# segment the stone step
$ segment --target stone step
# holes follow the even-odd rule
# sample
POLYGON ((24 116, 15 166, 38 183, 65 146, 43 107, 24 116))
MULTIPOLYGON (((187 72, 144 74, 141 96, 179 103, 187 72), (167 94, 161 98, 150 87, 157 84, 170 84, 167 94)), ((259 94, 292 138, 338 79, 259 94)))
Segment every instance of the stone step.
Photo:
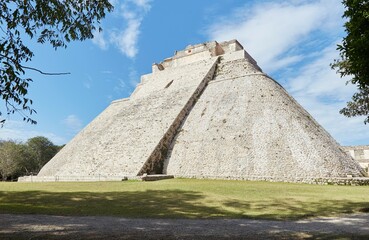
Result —
POLYGON ((174 177, 174 175, 158 174, 150 175, 144 174, 141 179, 143 180, 141 181, 155 181, 167 179, 173 179, 174 177))

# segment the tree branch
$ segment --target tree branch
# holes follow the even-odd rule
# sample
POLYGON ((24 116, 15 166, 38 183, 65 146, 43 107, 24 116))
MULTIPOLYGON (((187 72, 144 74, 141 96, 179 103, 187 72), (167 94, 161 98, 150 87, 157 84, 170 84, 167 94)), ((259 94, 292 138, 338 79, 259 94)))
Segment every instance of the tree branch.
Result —
POLYGON ((71 74, 70 72, 60 73, 47 73, 35 68, 23 66, 21 64, 21 67, 27 69, 31 70, 36 71, 44 75, 66 75, 71 74))
POLYGON ((19 64, 19 66, 25 69, 27 69, 39 72, 40 74, 47 75, 67 75, 71 74, 70 72, 60 73, 50 73, 44 72, 38 69, 31 67, 29 67, 21 65, 13 59, 4 55, 0 54, 0 56, 5 58, 11 61, 16 65, 17 64, 19 64))

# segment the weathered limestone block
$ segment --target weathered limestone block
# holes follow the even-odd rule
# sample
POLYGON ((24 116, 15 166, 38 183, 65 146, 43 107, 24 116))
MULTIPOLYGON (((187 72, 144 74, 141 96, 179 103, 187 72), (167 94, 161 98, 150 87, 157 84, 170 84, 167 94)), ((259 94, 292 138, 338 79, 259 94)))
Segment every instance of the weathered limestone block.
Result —
POLYGON ((159 174, 150 175, 144 174, 141 179, 143 181, 155 181, 169 179, 173 179, 174 177, 173 175, 169 175, 159 174))

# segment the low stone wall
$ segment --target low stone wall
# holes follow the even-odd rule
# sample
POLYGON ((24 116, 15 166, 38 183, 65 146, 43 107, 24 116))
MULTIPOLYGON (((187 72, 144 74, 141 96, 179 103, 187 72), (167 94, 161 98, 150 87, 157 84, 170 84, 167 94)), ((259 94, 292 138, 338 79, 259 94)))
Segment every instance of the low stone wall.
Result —
POLYGON ((169 179, 173 179, 174 177, 173 175, 157 174, 152 175, 148 175, 144 174, 141 179, 143 180, 141 181, 155 181, 169 179))
POLYGON ((269 176, 252 176, 246 177, 230 176, 226 177, 222 176, 213 176, 209 175, 203 176, 185 175, 177 176, 169 175, 159 174, 157 175, 131 176, 80 176, 76 177, 68 176, 41 177, 33 176, 26 176, 18 178, 18 182, 74 182, 78 181, 83 182, 114 181, 136 180, 151 181, 173 178, 207 179, 228 180, 258 181, 281 182, 314 184, 323 185, 339 185, 362 186, 369 186, 369 178, 359 178, 355 177, 351 178, 350 177, 344 178, 276 178, 269 176))
POLYGON ((317 184, 324 185, 345 185, 362 186, 366 185, 365 186, 369 185, 369 178, 338 178, 330 179, 323 178, 319 179, 315 179, 315 183, 317 184))
POLYGON ((130 179, 134 179, 138 180, 139 178, 135 176, 23 176, 25 177, 20 177, 18 178, 18 182, 89 182, 108 181, 124 181, 130 179))
POLYGON ((321 185, 340 185, 363 186, 369 186, 369 178, 356 177, 350 178, 349 177, 345 178, 278 178, 267 176, 252 176, 246 177, 230 176, 226 177, 220 176, 209 176, 211 175, 203 176, 180 175, 175 175, 175 178, 182 178, 205 179, 229 180, 259 181, 277 182, 296 183, 314 184, 321 185))

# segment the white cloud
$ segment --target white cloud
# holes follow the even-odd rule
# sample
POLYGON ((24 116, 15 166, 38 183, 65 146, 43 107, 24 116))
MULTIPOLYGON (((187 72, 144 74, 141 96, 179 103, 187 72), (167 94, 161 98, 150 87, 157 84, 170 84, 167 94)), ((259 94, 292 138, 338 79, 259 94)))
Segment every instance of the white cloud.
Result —
POLYGON ((123 25, 126 25, 122 29, 118 28, 114 28, 109 30, 109 40, 105 40, 105 38, 102 33, 97 32, 92 42, 97 45, 102 49, 107 49, 109 44, 113 45, 120 50, 121 53, 130 58, 134 58, 138 52, 138 40, 140 33, 140 27, 145 15, 151 10, 150 0, 127 0, 122 3, 115 1, 114 4, 116 12, 114 16, 120 18, 123 25))
POLYGON ((97 45, 103 50, 109 49, 108 48, 108 44, 104 37, 104 33, 102 30, 101 32, 97 30, 93 33, 94 37, 92 40, 93 43, 97 45))
POLYGON ((250 8, 250 4, 235 11, 224 19, 211 26, 206 30, 210 38, 219 41, 234 39, 238 39, 244 46, 247 51, 257 60, 260 66, 268 72, 274 71, 299 61, 302 60, 302 56, 296 53, 304 42, 316 31, 324 31, 328 34, 333 29, 341 24, 342 7, 338 4, 336 0, 323 0, 319 1, 286 1, 259 3, 250 8))
POLYGON ((337 53, 335 49, 337 44, 333 43, 322 51, 320 55, 313 61, 307 64, 299 71, 297 76, 287 79, 286 88, 307 111, 326 129, 327 129, 338 142, 344 145, 351 145, 362 144, 368 140, 369 132, 369 127, 363 124, 363 118, 347 118, 339 114, 339 110, 345 106, 347 100, 351 98, 356 89, 354 85, 346 85, 347 79, 343 79, 330 68, 329 63, 336 57, 337 53))
POLYGON ((131 20, 126 20, 128 21, 128 25, 126 29, 122 32, 116 31, 118 32, 112 32, 110 36, 111 38, 111 42, 114 43, 123 54, 130 58, 134 58, 136 55, 138 51, 137 43, 139 32, 140 34, 139 28, 141 23, 141 19, 129 19, 131 20))
POLYGON ((14 140, 24 142, 31 138, 39 136, 43 136, 47 138, 54 143, 54 144, 59 145, 65 144, 67 140, 62 137, 56 135, 56 134, 48 132, 42 132, 35 130, 35 125, 31 125, 27 123, 20 121, 7 120, 3 128, 0 128, 0 139, 3 140, 14 140))
POLYGON ((329 97, 332 99, 340 101, 350 98, 350 97, 355 89, 354 85, 346 85, 347 78, 342 79, 330 68, 329 63, 332 62, 335 57, 337 57, 336 44, 334 41, 331 45, 321 51, 319 55, 317 55, 314 61, 306 63, 302 68, 298 69, 298 75, 292 79, 288 79, 288 87, 291 92, 299 92, 304 93, 305 96, 322 96, 329 97))
POLYGON ((151 4, 150 6, 151 0, 132 0, 132 2, 138 6, 144 9, 146 12, 150 10, 151 8, 151 4))
POLYGON ((71 134, 75 134, 81 130, 83 126, 83 124, 82 122, 76 115, 72 114, 70 115, 69 115, 63 120, 62 121, 64 125, 68 128, 68 130, 71 134))

